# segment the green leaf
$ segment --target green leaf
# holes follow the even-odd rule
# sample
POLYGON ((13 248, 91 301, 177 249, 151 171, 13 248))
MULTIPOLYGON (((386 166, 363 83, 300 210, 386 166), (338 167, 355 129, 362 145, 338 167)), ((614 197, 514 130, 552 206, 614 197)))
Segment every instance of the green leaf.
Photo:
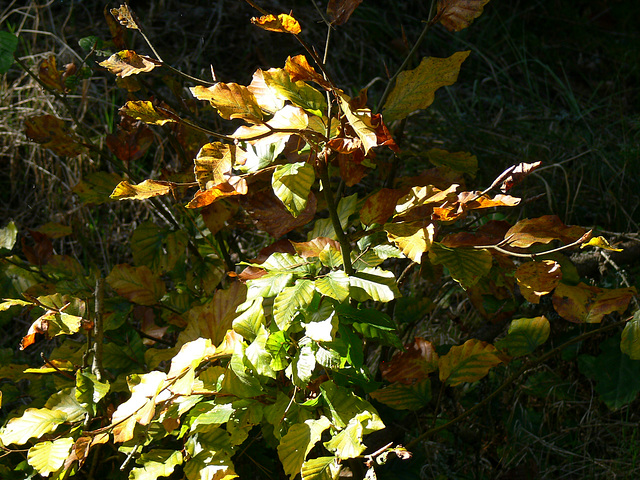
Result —
POLYGON ((291 426, 286 435, 283 436, 277 448, 279 457, 285 472, 292 479, 299 473, 306 457, 313 447, 321 438, 323 432, 332 425, 327 417, 321 416, 319 420, 309 419, 302 423, 298 423, 291 426))
POLYGON ((65 412, 58 410, 51 410, 47 408, 38 409, 34 408, 28 408, 21 417, 11 419, 1 431, 0 435, 0 439, 4 445, 14 444, 21 445, 25 443, 31 438, 39 438, 44 434, 52 432, 61 424, 67 421, 68 416, 65 412))
POLYGON ((360 301, 372 300, 383 302, 388 302, 400 296, 394 274, 379 268, 366 268, 349 276, 350 290, 351 295, 355 300, 360 301))
POLYGON ((153 105, 152 101, 128 101, 124 106, 120 108, 120 112, 130 117, 148 124, 161 125, 177 122, 179 118, 169 110, 165 108, 160 109, 153 105))
POLYGON ((443 59, 432 57, 424 58, 416 69, 400 73, 392 90, 383 107, 383 117, 386 123, 405 118, 415 110, 426 108, 431 105, 435 97, 435 91, 441 87, 454 84, 457 80, 462 62, 468 57, 471 51, 455 52, 452 56, 443 59))
POLYGON ((596 357, 588 355, 579 355, 578 360, 578 365, 581 372, 596 381, 595 389, 602 401, 611 409, 618 409, 630 403, 636 399, 640 390, 640 360, 633 360, 620 351, 619 340, 616 336, 608 339, 601 343, 600 348, 602 353, 596 357))
POLYGON ((284 332, 279 331, 270 335, 265 345, 265 348, 272 357, 271 366, 275 371, 285 370, 289 363, 287 354, 290 344, 289 340, 285 336, 284 332))
POLYGON ((622 352, 629 356, 633 360, 640 360, 640 310, 635 312, 633 319, 626 324, 622 334, 620 346, 622 352))
POLYGON ((270 138, 254 142, 250 144, 248 142, 245 146, 246 152, 246 158, 244 164, 235 166, 239 171, 249 173, 254 173, 272 164, 284 149, 286 142, 284 138, 277 138, 275 139, 270 138))
POLYGON ((181 451, 154 449, 142 454, 135 462, 143 467, 134 467, 129 474, 129 480, 154 480, 160 477, 166 477, 172 474, 176 466, 183 463, 183 457, 181 451))
POLYGON ((440 357, 438 361, 440 380, 451 386, 455 386, 464 382, 474 382, 479 380, 485 376, 491 368, 502 362, 497 350, 494 346, 485 342, 475 339, 470 339, 461 346, 453 346, 446 355, 440 357))
MULTIPOLYGON (((358 199, 356 193, 350 196, 342 198, 339 203, 337 209, 338 216, 343 230, 348 226, 348 221, 350 216, 356 212, 358 199)), ((335 240, 337 239, 333 225, 330 218, 316 220, 312 231, 308 236, 309 240, 319 237, 326 237, 335 240)))
POLYGON ((230 452, 217 449, 205 449, 191 458, 185 463, 184 472, 188 480, 230 480, 239 476, 235 474, 230 452))
POLYGON ((212 425, 217 426, 226 423, 231 417, 234 411, 234 409, 231 403, 223 404, 218 404, 215 399, 211 401, 201 402, 189 411, 187 423, 190 425, 190 431, 194 432, 198 430, 205 431, 201 426, 206 425, 212 425))
POLYGON ((306 388, 316 366, 315 350, 314 345, 309 338, 304 338, 299 342, 300 348, 294 357, 286 372, 296 386, 301 389, 306 388))
POLYGON ((350 420, 349 424, 340 432, 334 436, 331 440, 324 442, 324 446, 330 451, 335 453, 336 457, 342 460, 357 457, 366 449, 366 445, 362 444, 363 428, 360 417, 365 416, 370 412, 363 412, 350 420))
POLYGON ((17 48, 18 42, 18 37, 10 32, 4 31, 0 31, 0 74, 4 74, 8 71, 14 60, 13 56, 17 48))
POLYGON ((335 457, 320 457, 306 461, 302 466, 301 473, 302 480, 337 480, 341 469, 335 457))
POLYGON ((453 248, 447 247, 439 243, 434 242, 429 252, 430 261, 434 264, 443 264, 449 271, 451 277, 459 283, 465 289, 474 285, 484 276, 488 274, 491 269, 492 263, 492 255, 488 250, 482 249, 460 248, 453 248))
POLYGON ((429 378, 411 385, 407 385, 397 382, 392 384, 387 387, 371 392, 370 396, 379 402, 398 410, 410 410, 415 411, 424 407, 431 399, 431 384, 429 378))
POLYGON ((233 320, 232 328, 248 341, 253 341, 260 331, 260 327, 266 324, 266 320, 263 305, 263 297, 258 297, 251 302, 251 306, 245 310, 233 320))
POLYGON ((275 194, 282 202, 289 212, 296 218, 306 207, 311 187, 315 180, 315 173, 312 165, 302 162, 298 163, 286 164, 277 166, 273 174, 272 181, 272 187, 275 194))
POLYGON ((93 172, 82 179, 72 190, 80 199, 84 203, 99 205, 113 200, 109 197, 115 188, 122 180, 121 176, 112 172, 93 172))
POLYGON ((109 383, 99 382, 96 376, 90 373, 86 373, 79 370, 76 373, 76 385, 75 398, 83 407, 92 412, 92 416, 96 414, 96 404, 109 392, 110 388, 109 383))
POLYGON ((87 414, 87 410, 76 400, 76 388, 66 388, 48 397, 50 398, 45 402, 45 408, 63 412, 67 415, 66 422, 71 423, 77 422, 83 420, 87 414))
POLYGON ((29 464, 41 475, 46 477, 51 473, 61 469, 69 454, 74 441, 71 437, 64 437, 56 440, 38 443, 29 449, 27 460, 29 464))
POLYGON ((321 117, 327 109, 324 95, 320 92, 302 81, 292 82, 289 74, 285 69, 273 68, 266 71, 262 71, 262 75, 265 83, 281 100, 290 100, 293 104, 321 117))
POLYGON ((5 228, 0 229, 0 254, 5 254, 12 250, 16 242, 18 230, 14 222, 10 221, 5 228))
POLYGON ((336 270, 328 273, 326 276, 315 279, 315 287, 317 291, 340 302, 344 301, 349 295, 349 277, 345 274, 343 270, 336 270))
POLYGON ((511 321, 506 337, 496 342, 496 347, 502 350, 506 350, 511 357, 518 357, 530 354, 539 346, 543 344, 547 339, 550 333, 550 326, 549 321, 543 316, 532 318, 522 318, 511 321))
POLYGON ((333 340, 335 332, 338 326, 338 317, 333 306, 330 302, 322 302, 319 308, 305 314, 305 321, 303 324, 306 336, 317 342, 329 342, 333 340))
POLYGON ((280 330, 286 331, 292 323, 297 312, 308 307, 311 303, 315 289, 313 280, 300 280, 294 285, 283 289, 277 296, 274 302, 273 309, 273 313, 274 319, 280 330))
POLYGON ((361 421, 364 427, 363 434, 367 434, 385 427, 373 406, 365 400, 359 397, 352 392, 342 387, 337 386, 333 381, 327 381, 320 385, 323 399, 328 409, 328 415, 333 425, 340 429, 345 428, 349 422, 359 414, 365 412, 369 415, 365 419, 361 421))
POLYGON ((137 266, 145 265, 149 267, 153 272, 161 274, 172 270, 185 253, 185 249, 188 242, 185 232, 181 231, 177 231, 173 232, 167 229, 161 228, 151 222, 144 222, 137 227, 131 238, 131 246, 134 262, 137 266))

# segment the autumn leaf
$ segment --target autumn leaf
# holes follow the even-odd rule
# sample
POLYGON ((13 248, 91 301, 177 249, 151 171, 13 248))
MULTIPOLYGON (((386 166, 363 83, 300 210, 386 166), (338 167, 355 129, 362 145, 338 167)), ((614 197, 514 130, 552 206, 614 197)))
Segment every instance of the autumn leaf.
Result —
POLYGON ((138 123, 130 130, 126 130, 118 126, 117 133, 107 135, 105 140, 108 148, 117 158, 126 163, 139 159, 146 153, 152 144, 154 139, 153 131, 142 123, 138 123))
POLYGON ((515 166, 511 171, 505 178, 501 180, 500 190, 504 193, 508 192, 512 188, 518 184, 531 173, 541 165, 540 161, 532 163, 521 163, 515 166))
POLYGON ((191 88, 193 95, 200 100, 208 100, 212 106, 216 109, 222 118, 227 119, 241 118, 252 123, 260 122, 263 118, 262 111, 254 95, 249 88, 235 83, 224 83, 220 82, 212 87, 204 87, 199 85, 191 88))
POLYGON ((508 245, 513 247, 526 248, 531 246, 536 243, 548 244, 554 240, 559 240, 565 243, 571 243, 575 241, 585 234, 586 230, 584 228, 576 226, 566 226, 556 215, 550 215, 537 218, 521 220, 507 231, 504 238, 509 238, 508 245))
POLYGON ((333 25, 341 25, 347 22, 354 11, 362 2, 362 0, 329 0, 327 7, 327 14, 330 20, 333 25))
POLYGON ((560 283, 554 292, 552 299, 553 306, 557 313, 566 320, 577 323, 600 323, 605 315, 615 312, 622 313, 626 310, 631 299, 637 293, 636 288, 604 289, 580 283, 576 286, 571 286, 560 283))
POLYGON ((287 70, 279 68, 272 68, 262 72, 262 77, 266 85, 276 96, 282 100, 289 100, 292 104, 312 113, 320 117, 327 111, 325 96, 318 90, 300 80, 294 82, 287 70))
POLYGON ((387 233, 388 240, 394 243, 402 252, 406 256, 417 263, 421 263, 423 253, 429 251, 435 237, 436 228, 434 224, 426 220, 420 220, 412 222, 388 223, 384 225, 384 229, 387 233))
POLYGON ((327 90, 332 90, 333 88, 330 83, 309 64, 307 58, 303 55, 298 55, 293 57, 289 56, 285 63, 285 69, 289 74, 292 82, 303 81, 312 81, 320 85, 327 90))
POLYGON ((548 339, 550 332, 550 326, 549 321, 543 316, 532 318, 521 318, 513 320, 509 327, 507 335, 496 343, 496 347, 506 352, 513 357, 517 357, 530 354, 539 346, 543 344, 548 339))
POLYGON ((349 124, 353 129, 361 141, 365 154, 373 147, 378 146, 378 140, 376 130, 372 122, 372 112, 367 108, 363 108, 353 109, 349 102, 351 97, 339 92, 340 108, 346 117, 349 124))
POLYGON ((412 384, 428 378, 430 374, 438 369, 438 356, 432 343, 420 337, 416 337, 411 345, 407 346, 404 351, 396 353, 389 362, 383 362, 380 367, 381 374, 384 379, 390 382, 397 382, 405 384, 412 384))
POLYGON ((461 346, 453 346, 446 355, 440 357, 438 362, 439 368, 439 377, 442 382, 446 382, 447 385, 454 386, 464 382, 474 382, 479 380, 485 376, 491 368, 503 362, 497 350, 492 344, 475 339, 470 339, 461 346))
POLYGON ((66 125, 64 121, 52 115, 30 116, 25 122, 25 133, 28 138, 59 155, 73 157, 85 152, 87 150, 72 133, 66 125))
POLYGON ((107 282, 118 294, 134 303, 142 305, 153 305, 157 303, 167 291, 164 283, 160 277, 152 272, 147 266, 134 267, 127 264, 121 264, 115 266, 107 277, 107 282))
POLYGON ((255 223, 257 228, 268 233, 271 236, 276 239, 295 229, 303 226, 307 224, 314 218, 318 201, 313 193, 309 195, 305 209, 296 217, 290 214, 283 204, 271 190, 268 192, 259 192, 242 201, 242 205, 255 223))
POLYGON ((48 88, 60 92, 66 91, 66 88, 62 79, 62 72, 58 71, 56 67, 56 61, 55 56, 51 55, 40 62, 38 76, 39 80, 48 88))
POLYGON ((287 14, 279 14, 277 17, 271 14, 267 15, 264 15, 260 17, 253 17, 250 21, 254 24, 265 30, 283 33, 289 33, 295 35, 299 34, 301 32, 301 28, 299 22, 291 16, 287 14))
POLYGON ((404 118, 414 111, 426 108, 431 105, 435 97, 435 91, 441 87, 454 84, 457 80, 461 65, 471 52, 469 51, 455 53, 447 58, 425 57, 416 69, 400 73, 392 90, 383 107, 383 117, 387 123, 404 118))
POLYGON ((236 160, 236 153, 239 149, 234 145, 225 144, 218 142, 205 144, 198 153, 194 161, 195 165, 194 171, 196 180, 203 191, 222 183, 226 182, 230 171, 236 160))
POLYGON ((606 239, 601 236, 597 237, 593 237, 587 242, 580 245, 581 249, 588 246, 592 246, 606 250, 618 252, 624 251, 621 249, 612 247, 606 239))
POLYGON ((472 23, 474 19, 478 17, 482 14, 484 7, 490 0, 438 0, 436 17, 445 28, 450 31, 459 31, 465 29, 472 23))
POLYGON ((114 54, 104 61, 98 64, 117 76, 123 78, 134 75, 151 71, 158 66, 162 65, 162 63, 150 57, 143 55, 138 55, 134 50, 124 50, 114 54))
POLYGON ((204 191, 197 191, 193 198, 186 206, 186 208, 199 208, 207 206, 225 197, 240 195, 245 195, 248 191, 248 185, 246 179, 236 176, 232 176, 225 182, 216 185, 204 191))
POLYGON ((290 242, 293 246, 297 254, 303 258, 319 257, 324 250, 328 247, 335 250, 340 251, 340 244, 335 240, 325 237, 318 237, 306 242, 290 242))
POLYGON ((436 148, 432 148, 426 152, 425 157, 434 165, 447 167, 459 172, 466 173, 474 177, 478 169, 477 157, 467 152, 449 152, 445 150, 436 148))
POLYGON ((458 248, 450 248, 438 243, 434 243, 429 251, 429 257, 432 263, 437 265, 442 264, 447 268, 453 279, 460 283, 463 288, 467 288, 474 285, 484 276, 488 274, 491 269, 492 263, 492 256, 489 251, 482 249, 458 248))
POLYGON ((148 124, 163 125, 165 124, 179 121, 179 117, 169 109, 161 106, 155 106, 151 101, 128 101, 124 106, 119 109, 121 113, 148 124))
POLYGON ((541 297, 553 291, 558 285, 562 277, 562 272, 558 263, 552 260, 544 260, 540 261, 534 261, 525 263, 519 266, 515 275, 523 297, 528 301, 535 304, 539 303, 541 297))
POLYGON ((139 184, 133 185, 125 180, 118 184, 110 196, 112 199, 119 200, 129 199, 142 200, 170 193, 172 183, 166 181, 146 180, 139 184))
POLYGON ((118 8, 114 8, 110 9, 111 15, 123 26, 129 29, 139 30, 137 18, 133 12, 128 5, 123 4, 118 8))
POLYGON ((367 226, 375 223, 382 224, 394 213, 397 202, 405 193, 401 190, 384 188, 368 197, 365 201, 360 212, 360 218, 362 223, 367 226))

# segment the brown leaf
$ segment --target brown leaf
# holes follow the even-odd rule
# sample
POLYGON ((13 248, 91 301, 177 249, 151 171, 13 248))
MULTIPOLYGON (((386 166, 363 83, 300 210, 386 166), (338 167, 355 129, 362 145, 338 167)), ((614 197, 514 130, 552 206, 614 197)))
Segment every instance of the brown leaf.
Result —
POLYGON ((109 11, 117 21, 123 26, 129 29, 134 29, 139 30, 138 24, 139 23, 135 14, 128 5, 123 4, 118 8, 113 8, 109 11))
POLYGON ((153 305, 157 303, 167 291, 164 283, 160 277, 152 272, 147 266, 134 267, 127 264, 121 264, 115 266, 106 278, 108 284, 121 296, 134 303, 141 305, 153 305))
POLYGON ((32 247, 27 244, 24 237, 21 239, 22 249, 25 256, 32 265, 42 266, 47 264, 53 253, 53 246, 50 238, 46 235, 37 231, 31 230, 29 232, 35 243, 35 247, 32 247))
POLYGON ((62 120, 52 115, 30 116, 25 122, 25 133, 28 138, 59 155, 72 157, 84 153, 86 149, 71 132, 62 120))
POLYGON ((46 87, 59 92, 65 92, 66 88, 62 79, 62 72, 58 71, 56 67, 56 61, 55 56, 51 55, 42 61, 39 66, 38 78, 46 87))
MULTIPOLYGON (((35 321, 30 327, 27 333, 21 340, 19 347, 20 350, 23 350, 31 345, 35 343, 36 334, 46 335, 49 325, 47 318, 45 314, 35 321)), ((51 311, 46 312, 54 313, 56 312, 51 311)))
POLYGON ((299 22, 291 16, 287 14, 280 14, 276 17, 272 14, 251 18, 251 22, 256 25, 265 30, 283 33, 289 33, 295 35, 299 34, 301 32, 301 28, 299 22))
POLYGON ((540 261, 534 261, 525 263, 519 266, 515 275, 522 294, 525 299, 531 303, 538 304, 541 297, 553 291, 558 285, 562 277, 562 272, 559 264, 552 260, 544 260, 540 261))
POLYGON ((114 46, 119 50, 126 49, 125 30, 119 22, 110 13, 106 4, 103 11, 104 17, 109 29, 114 46))
POLYGON ((521 163, 516 166, 515 167, 506 178, 503 179, 500 188, 503 193, 507 192, 512 188, 518 184, 531 173, 541 165, 540 161, 532 163, 521 163))
POLYGON ((229 175, 224 175, 230 173, 231 169, 235 162, 236 152, 237 149, 235 145, 230 145, 217 142, 206 144, 201 148, 194 161, 195 164, 194 171, 196 179, 202 191, 212 188, 217 185, 226 182, 229 175))
POLYGON ((490 0, 438 0, 436 17, 445 28, 450 31, 459 31, 467 27, 472 23, 474 19, 478 17, 482 14, 484 7, 490 0))
POLYGON ((223 203, 226 202, 215 202, 201 209, 201 213, 204 222, 212 235, 214 235, 224 228, 226 221, 233 215, 233 209, 223 203))
POLYGON ((362 0, 329 0, 327 8, 327 14, 333 25, 341 25, 347 22, 354 11, 362 2, 362 0))
MULTIPOLYGON (((116 133, 107 135, 106 142, 108 148, 115 156, 126 164, 142 157, 148 150, 152 144, 154 139, 153 132, 143 123, 138 122, 129 130, 125 130, 119 125, 116 133)), ((132 117, 122 117, 126 119, 132 117)))
POLYGON ((360 212, 360 217, 363 224, 368 226, 374 223, 382 224, 389 219, 394 212, 398 200, 407 192, 403 190, 384 188, 368 197, 365 201, 360 212))
POLYGON ((162 63, 150 57, 143 55, 138 55, 134 50, 124 50, 114 54, 104 61, 98 64, 117 76, 123 78, 133 75, 152 71, 156 67, 162 65, 162 63))
POLYGON ((155 105, 150 101, 128 101, 124 106, 120 108, 120 113, 148 124, 163 125, 165 124, 179 121, 179 117, 170 109, 163 105, 155 105))
POLYGON ((290 242, 293 246, 297 254, 303 258, 318 257, 328 244, 332 248, 341 251, 340 243, 335 240, 325 237, 318 237, 306 242, 290 242))
POLYGON ((412 384, 428 378, 429 374, 437 370, 438 366, 438 356, 431 342, 427 341, 420 337, 416 337, 413 343, 403 352, 397 352, 388 363, 384 361, 379 368, 384 379, 390 382, 397 382, 405 384, 412 384))
POLYGON ((505 238, 510 238, 508 245, 513 247, 526 248, 536 243, 540 243, 547 244, 554 240, 559 240, 567 244, 575 241, 584 235, 586 231, 584 228, 576 226, 566 226, 556 215, 550 215, 537 218, 521 220, 506 232, 505 238))
POLYGON ((363 164, 364 156, 364 152, 360 149, 348 154, 343 154, 341 153, 337 155, 337 160, 339 165, 341 178, 344 180, 346 185, 350 187, 361 181, 371 169, 363 164))
POLYGON ((314 217, 317 205, 317 201, 315 196, 312 192, 308 199, 306 208, 295 218, 288 212, 282 203, 275 195, 272 190, 257 193, 242 201, 242 205, 254 221, 259 229, 266 232, 272 237, 277 239, 289 232, 310 222, 314 217))

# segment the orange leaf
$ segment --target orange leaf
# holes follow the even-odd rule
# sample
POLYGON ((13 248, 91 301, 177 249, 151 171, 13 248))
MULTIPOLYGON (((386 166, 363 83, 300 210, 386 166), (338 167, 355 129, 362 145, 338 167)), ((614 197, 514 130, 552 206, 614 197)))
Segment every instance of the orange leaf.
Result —
POLYGON ((513 247, 526 248, 536 243, 540 243, 547 244, 554 240, 559 240, 565 243, 571 243, 575 241, 585 234, 586 230, 584 228, 576 226, 566 226, 556 215, 550 215, 537 218, 521 220, 515 225, 505 234, 505 238, 511 237, 509 241, 508 245, 513 247))
POLYGON ((320 85, 327 90, 332 90, 331 84, 309 64, 305 56, 303 55, 298 55, 293 57, 288 57, 285 63, 285 70, 289 73, 292 82, 296 82, 300 80, 305 81, 312 81, 320 85))
POLYGON ((558 263, 552 260, 544 260, 539 262, 535 261, 525 263, 519 266, 515 275, 522 294, 526 300, 534 304, 538 304, 542 296, 550 293, 557 287, 562 277, 562 272, 558 263))
POLYGON ((149 101, 128 101, 119 111, 123 114, 148 124, 163 125, 167 123, 177 122, 180 118, 169 109, 160 105, 155 105, 149 101))
POLYGON ((297 254, 303 258, 318 257, 328 244, 330 248, 340 251, 341 249, 339 242, 336 241, 327 237, 317 237, 307 242, 291 242, 297 254))
POLYGON ((196 180, 203 191, 227 181, 227 175, 235 162, 236 146, 216 142, 206 144, 201 148, 194 161, 195 165, 194 171, 196 180))
POLYGON ((67 91, 62 79, 62 72, 58 71, 56 67, 56 61, 55 56, 51 55, 42 61, 39 66, 38 78, 48 88, 61 92, 67 91))
POLYGON ((162 63, 150 57, 143 55, 138 55, 134 50, 123 50, 112 55, 106 60, 98 64, 117 76, 123 78, 129 76, 151 71, 157 66, 163 65, 162 63))
POLYGON ((291 16, 287 14, 280 14, 276 17, 271 14, 258 17, 251 18, 251 22, 256 25, 265 30, 283 33, 289 33, 296 35, 301 32, 301 28, 299 22, 291 16))
POLYGON ((126 130, 118 126, 116 134, 111 134, 107 135, 106 140, 107 147, 117 158, 126 163, 140 159, 147 151, 153 142, 154 138, 152 131, 143 123, 139 123, 130 130, 126 130))
POLYGON ((490 0, 438 0, 436 17, 445 28, 450 31, 459 31, 467 27, 472 23, 474 19, 478 17, 482 14, 484 7, 490 0))
POLYGON ((600 323, 605 315, 615 312, 622 313, 626 310, 631 299, 637 292, 635 288, 608 289, 602 289, 581 283, 576 286, 571 286, 560 283, 556 289, 552 298, 554 308, 558 314, 567 320, 576 323, 600 323))
POLYGON ((358 183, 366 176, 370 169, 363 164, 364 154, 362 150, 357 150, 350 154, 343 154, 341 153, 336 156, 339 164, 341 178, 344 180, 346 185, 350 187, 358 183))
POLYGON ((329 0, 327 8, 327 14, 333 25, 341 25, 347 22, 354 11, 362 2, 362 0, 329 0))
POLYGON ((412 345, 408 346, 404 352, 397 352, 388 363, 383 362, 379 368, 384 379, 390 382, 399 382, 405 384, 412 384, 428 378, 429 374, 437 370, 438 366, 438 356, 431 342, 427 341, 420 337, 416 337, 412 345))
POLYGON ((245 195, 248 191, 247 181, 243 178, 237 177, 230 177, 228 181, 216 185, 206 190, 196 192, 193 198, 186 206, 186 208, 200 208, 211 204, 225 197, 239 195, 245 195))

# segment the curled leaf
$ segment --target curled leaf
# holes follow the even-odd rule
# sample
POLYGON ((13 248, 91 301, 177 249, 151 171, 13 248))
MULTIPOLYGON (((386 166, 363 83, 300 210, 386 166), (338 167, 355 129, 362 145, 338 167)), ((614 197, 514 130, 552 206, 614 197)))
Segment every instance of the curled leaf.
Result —
POLYGON ((39 66, 38 78, 46 87, 63 93, 66 89, 62 79, 62 72, 58 71, 56 67, 56 61, 55 56, 51 55, 42 61, 39 66))
POLYGON ((162 65, 162 63, 150 57, 143 55, 138 55, 134 50, 124 50, 111 55, 108 59, 98 64, 119 77, 123 78, 128 76, 151 71, 157 66, 162 65))
POLYGON ((125 180, 118 184, 110 196, 113 199, 121 200, 128 199, 142 200, 162 195, 165 195, 171 192, 172 182, 151 180, 146 180, 139 184, 133 185, 125 180))
POLYGON ((289 33, 295 35, 299 34, 301 31, 300 23, 293 17, 287 14, 279 14, 277 17, 271 14, 258 17, 251 18, 251 22, 256 25, 265 30, 283 33, 289 33))
POLYGON ((484 7, 490 0, 438 0, 437 11, 436 17, 445 28, 450 31, 460 31, 467 27, 472 23, 474 19, 478 17, 482 14, 484 7))
POLYGON ((611 251, 620 252, 624 250, 622 249, 612 247, 606 239, 601 236, 597 237, 593 237, 587 242, 580 245, 581 249, 588 246, 592 246, 611 251))

